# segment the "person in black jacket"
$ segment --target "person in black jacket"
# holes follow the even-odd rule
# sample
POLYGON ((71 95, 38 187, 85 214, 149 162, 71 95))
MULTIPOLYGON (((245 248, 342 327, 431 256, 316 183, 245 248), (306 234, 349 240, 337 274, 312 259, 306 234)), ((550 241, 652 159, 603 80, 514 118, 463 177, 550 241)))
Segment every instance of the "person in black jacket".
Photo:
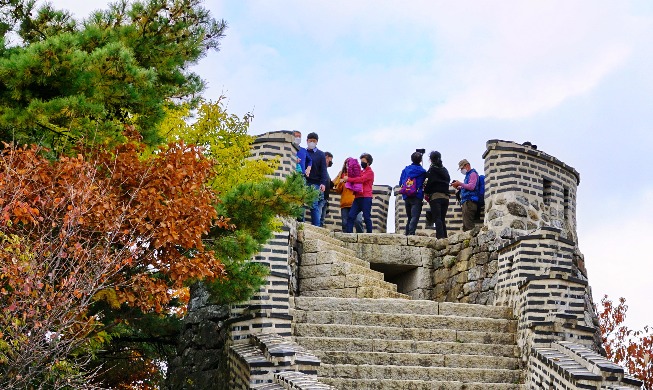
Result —
POLYGON ((307 149, 312 161, 312 167, 306 178, 307 184, 317 189, 319 189, 320 193, 319 199, 315 201, 311 207, 311 223, 315 226, 321 226, 321 221, 322 209, 324 206, 324 192, 330 184, 330 180, 328 175, 326 157, 324 153, 316 147, 319 139, 319 136, 314 132, 312 132, 307 135, 307 149))
POLYGON ((447 238, 446 224, 445 220, 449 205, 449 198, 450 176, 447 169, 442 165, 441 154, 437 151, 432 151, 429 156, 431 165, 426 175, 426 182, 424 190, 424 194, 427 196, 435 226, 436 232, 436 238, 447 238))
MULTIPOLYGON (((323 193, 324 201, 322 208, 320 223, 320 227, 325 227, 325 220, 328 212, 330 196, 330 190, 334 187, 327 170, 327 176, 329 181, 323 193)), ((326 167, 329 168, 333 165, 333 154, 328 151, 324 152, 326 163, 326 167)))

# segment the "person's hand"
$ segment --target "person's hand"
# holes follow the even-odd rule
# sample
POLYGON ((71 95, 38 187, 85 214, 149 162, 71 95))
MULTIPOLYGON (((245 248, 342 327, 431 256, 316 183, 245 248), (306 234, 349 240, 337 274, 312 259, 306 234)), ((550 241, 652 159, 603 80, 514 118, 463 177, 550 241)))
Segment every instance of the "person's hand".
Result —
POLYGON ((348 178, 348 176, 345 176, 342 178, 343 182, 347 182, 348 178))
POLYGON ((455 180, 452 182, 452 186, 457 189, 461 184, 459 181, 455 180))
POLYGON ((324 192, 325 191, 325 187, 322 183, 320 186, 320 188, 319 186, 321 192, 324 192))

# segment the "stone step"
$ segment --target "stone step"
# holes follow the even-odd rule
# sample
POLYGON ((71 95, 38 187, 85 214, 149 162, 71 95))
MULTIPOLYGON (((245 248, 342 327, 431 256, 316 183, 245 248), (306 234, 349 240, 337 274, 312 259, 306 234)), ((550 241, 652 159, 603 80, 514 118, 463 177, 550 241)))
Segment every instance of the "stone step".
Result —
POLYGON ((309 278, 300 279, 299 287, 300 293, 306 291, 325 290, 329 290, 356 287, 376 287, 386 289, 390 291, 396 292, 397 288, 395 284, 364 275, 354 274, 350 274, 346 275, 332 276, 309 278))
POLYGON ((404 340, 431 341, 438 341, 468 343, 478 343, 511 345, 515 343, 515 333, 500 333, 490 332, 460 331, 449 329, 411 328, 399 328, 383 326, 361 325, 327 324, 295 323, 293 335, 301 337, 321 337, 367 339, 404 340))
POLYGON ((301 260, 301 266, 309 266, 325 264, 349 263, 366 268, 370 268, 370 263, 355 256, 356 255, 347 254, 333 250, 329 250, 321 253, 303 253, 301 260))
POLYGON ((303 297, 312 297, 349 298, 386 299, 409 300, 410 296, 387 289, 374 286, 368 287, 355 287, 339 289, 327 290, 304 291, 301 293, 303 297))
POLYGON ((337 239, 338 243, 330 242, 326 241, 321 238, 314 238, 312 239, 305 239, 303 243, 303 255, 310 253, 318 253, 318 254, 330 251, 336 251, 352 257, 357 257, 356 252, 343 246, 344 244, 337 239))
MULTIPOLYGON (((317 324, 370 325, 399 328, 451 329, 461 331, 491 332, 500 333, 504 332, 511 333, 516 332, 517 322, 514 320, 451 316, 408 314, 376 313, 361 311, 306 311, 304 316, 296 318, 296 322, 303 322, 317 324)), ((296 306, 295 311, 300 311, 296 306)))
POLYGON ((522 384, 502 383, 474 383, 458 381, 440 381, 408 380, 388 380, 366 379, 336 378, 321 378, 321 382, 329 384, 338 389, 355 390, 527 390, 526 386, 522 384))
POLYGON ((523 382, 522 375, 522 370, 488 369, 478 368, 425 367, 417 366, 400 366, 366 365, 328 364, 322 363, 318 370, 318 376, 322 382, 328 383, 327 378, 343 378, 370 379, 387 381, 396 380, 448 381, 487 383, 503 383, 514 384, 523 382))
POLYGON ((309 278, 335 276, 342 276, 354 274, 362 275, 383 281, 384 279, 384 274, 373 270, 367 267, 347 262, 335 262, 330 264, 302 265, 299 269, 299 279, 309 278))
POLYGON ((334 244, 335 245, 344 246, 344 243, 340 240, 334 237, 333 232, 327 229, 322 228, 318 228, 311 225, 311 226, 305 229, 304 234, 304 240, 311 239, 317 239, 334 244))
POLYGON ((414 300, 407 302, 403 300, 383 299, 358 299, 336 298, 318 298, 296 297, 294 300, 295 308, 310 311, 327 311, 327 310, 384 313, 411 314, 440 315, 467 317, 496 318, 512 319, 512 311, 509 307, 442 302, 437 302, 425 300, 414 300))
POLYGON ((431 367, 472 368, 501 369, 514 370, 520 368, 520 359, 513 357, 503 357, 476 355, 448 354, 400 353, 376 352, 332 351, 320 351, 313 349, 312 352, 320 359, 322 364, 338 364, 361 365, 367 364, 376 365, 414 366, 431 367))
POLYGON ((355 352, 360 351, 379 352, 403 353, 407 352, 429 354, 462 354, 507 357, 519 357, 519 351, 518 346, 499 344, 469 343, 442 341, 391 340, 374 338, 370 339, 313 337, 295 337, 296 342, 313 352, 322 351, 350 351, 355 352))
POLYGON ((282 389, 291 390, 291 389, 330 390, 335 390, 337 389, 320 381, 319 381, 317 377, 313 375, 309 375, 296 371, 283 371, 274 374, 274 382, 282 386, 282 389))

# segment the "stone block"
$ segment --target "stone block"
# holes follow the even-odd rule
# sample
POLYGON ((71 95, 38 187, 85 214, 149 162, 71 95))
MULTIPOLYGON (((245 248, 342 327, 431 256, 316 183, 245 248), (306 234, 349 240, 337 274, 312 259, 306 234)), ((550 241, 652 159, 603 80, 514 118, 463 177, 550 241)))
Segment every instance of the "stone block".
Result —
POLYGON ((527 212, 525 207, 521 204, 515 202, 511 202, 506 205, 508 212, 512 215, 520 217, 525 217, 527 216, 527 212))
POLYGON ((434 244, 434 249, 438 250, 442 250, 446 248, 449 244, 449 240, 447 238, 443 238, 441 239, 437 239, 434 244))
POLYGON ((488 251, 483 251, 475 254, 470 257, 470 263, 473 264, 482 265, 486 264, 489 260, 489 255, 488 251))
POLYGON ((516 219, 511 222, 510 227, 513 229, 524 230, 526 229, 526 225, 522 220, 516 219))
POLYGON ((334 232, 334 238, 346 243, 354 243, 358 242, 358 234, 356 233, 350 233, 334 232))
POLYGON ((322 277, 310 278, 302 279, 300 285, 300 290, 303 291, 324 290, 337 289, 341 289, 345 287, 346 277, 344 276, 330 276, 328 277, 322 277))
POLYGON ((466 248, 458 252, 457 261, 460 262, 466 261, 469 260, 470 257, 472 257, 472 249, 470 248, 466 248))
POLYGON ((411 235, 412 236, 407 236, 407 245, 411 246, 420 247, 426 247, 430 245, 434 245, 436 238, 430 237, 425 237, 421 236, 411 235))
POLYGON ((459 260, 456 264, 454 268, 455 272, 459 273, 468 271, 470 267, 470 265, 468 261, 465 261, 459 260))
POLYGON ((422 247, 414 247, 398 245, 389 245, 361 244, 357 244, 357 253, 360 258, 371 263, 404 265, 419 266, 423 266, 425 259, 430 259, 430 249, 422 247))
POLYGON ((365 244, 390 245, 407 245, 407 236, 399 234, 381 233, 374 233, 370 234, 362 233, 358 235, 358 243, 365 244))

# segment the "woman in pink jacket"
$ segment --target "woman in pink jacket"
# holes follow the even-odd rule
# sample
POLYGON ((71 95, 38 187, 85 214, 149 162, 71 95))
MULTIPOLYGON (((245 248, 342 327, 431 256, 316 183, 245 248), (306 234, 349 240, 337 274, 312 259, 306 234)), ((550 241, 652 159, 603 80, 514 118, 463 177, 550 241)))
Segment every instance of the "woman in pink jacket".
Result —
POLYGON ((357 192, 354 201, 350 210, 345 231, 347 233, 352 233, 355 219, 359 212, 362 211, 367 233, 372 233, 371 209, 372 207, 373 191, 374 173, 371 167, 373 160, 372 156, 368 153, 364 153, 360 156, 361 166, 363 169, 359 177, 347 177, 347 182, 355 184, 358 183, 362 183, 362 192, 357 192))

